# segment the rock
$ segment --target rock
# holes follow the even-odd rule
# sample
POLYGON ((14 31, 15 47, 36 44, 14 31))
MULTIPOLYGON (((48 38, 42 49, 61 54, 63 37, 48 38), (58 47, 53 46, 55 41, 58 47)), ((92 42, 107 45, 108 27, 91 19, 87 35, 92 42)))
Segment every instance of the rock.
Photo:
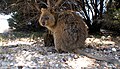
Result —
POLYGON ((112 51, 116 52, 116 48, 112 48, 112 51))

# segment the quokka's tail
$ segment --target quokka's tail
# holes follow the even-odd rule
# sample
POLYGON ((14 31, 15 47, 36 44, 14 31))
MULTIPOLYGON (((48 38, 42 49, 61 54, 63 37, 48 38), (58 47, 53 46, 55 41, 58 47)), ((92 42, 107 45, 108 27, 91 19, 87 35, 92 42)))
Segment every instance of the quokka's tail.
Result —
POLYGON ((92 55, 83 51, 79 49, 74 51, 74 52, 78 54, 86 56, 90 58, 96 59, 97 60, 104 61, 115 64, 116 65, 119 67, 120 67, 120 63, 119 60, 115 59, 111 59, 110 57, 101 57, 92 55))

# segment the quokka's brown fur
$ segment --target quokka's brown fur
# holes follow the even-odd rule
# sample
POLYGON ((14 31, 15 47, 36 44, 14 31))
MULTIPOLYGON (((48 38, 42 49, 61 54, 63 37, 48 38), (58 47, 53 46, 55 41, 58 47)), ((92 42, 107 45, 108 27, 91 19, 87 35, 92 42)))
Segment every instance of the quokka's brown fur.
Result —
POLYGON ((41 11, 42 13, 40 17, 39 22, 41 25, 46 27, 51 31, 52 31, 54 39, 54 42, 56 50, 60 52, 61 51, 69 52, 73 52, 79 54, 85 55, 85 56, 99 60, 107 61, 108 62, 115 63, 119 65, 120 65, 119 61, 115 59, 104 58, 96 56, 94 56, 85 52, 84 52, 80 49, 85 48, 86 48, 85 43, 86 38, 88 34, 87 30, 87 26, 86 25, 80 16, 78 15, 74 12, 70 11, 66 11, 59 13, 54 13, 52 12, 48 9, 43 9, 42 7, 41 11))
POLYGON ((79 48, 84 48, 85 46, 85 40, 87 36, 87 34, 88 34, 86 25, 80 16, 79 17, 76 13, 69 11, 62 12, 59 14, 57 14, 57 18, 54 18, 54 14, 53 16, 49 11, 50 10, 44 9, 41 10, 42 13, 39 21, 41 25, 46 27, 53 32, 55 47, 57 51, 63 51, 70 52, 79 48))

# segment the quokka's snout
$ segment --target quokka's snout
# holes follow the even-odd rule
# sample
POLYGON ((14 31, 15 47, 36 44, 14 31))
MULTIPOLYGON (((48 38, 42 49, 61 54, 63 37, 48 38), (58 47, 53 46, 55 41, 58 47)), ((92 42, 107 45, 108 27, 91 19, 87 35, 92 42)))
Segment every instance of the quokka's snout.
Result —
POLYGON ((40 23, 43 25, 41 26, 45 26, 45 22, 40 23))
POLYGON ((45 16, 41 18, 39 22, 41 22, 42 27, 43 26, 46 26, 47 24, 48 19, 49 21, 49 17, 47 16, 45 16))

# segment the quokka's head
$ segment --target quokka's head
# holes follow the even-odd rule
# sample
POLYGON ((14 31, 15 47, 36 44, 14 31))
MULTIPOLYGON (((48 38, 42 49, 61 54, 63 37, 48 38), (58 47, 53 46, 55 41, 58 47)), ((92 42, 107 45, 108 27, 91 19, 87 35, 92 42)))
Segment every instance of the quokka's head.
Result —
POLYGON ((55 25, 55 20, 54 16, 50 11, 49 9, 45 8, 41 8, 41 15, 39 21, 40 25, 46 27, 51 27, 55 25))

